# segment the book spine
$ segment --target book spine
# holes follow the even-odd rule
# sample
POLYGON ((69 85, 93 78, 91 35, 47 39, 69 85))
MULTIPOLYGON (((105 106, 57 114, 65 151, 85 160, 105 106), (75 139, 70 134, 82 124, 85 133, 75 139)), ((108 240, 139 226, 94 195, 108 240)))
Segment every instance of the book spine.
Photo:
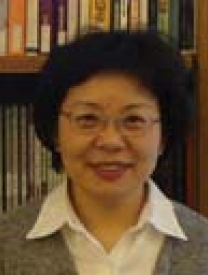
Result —
POLYGON ((5 143, 6 153, 5 157, 6 171, 6 187, 7 193, 6 191, 7 198, 6 196, 7 204, 7 211, 12 209, 13 203, 13 195, 12 176, 12 156, 13 152, 12 135, 12 116, 11 107, 9 104, 6 108, 5 117, 5 123, 6 127, 5 136, 5 143))
POLYGON ((90 26, 91 30, 98 30, 109 31, 110 29, 111 23, 110 19, 111 19, 110 13, 111 15, 111 5, 109 0, 90 0, 90 26))
POLYGON ((59 45, 64 45, 66 42, 67 23, 67 0, 57 0, 57 6, 56 10, 57 14, 57 37, 56 44, 59 45))
POLYGON ((137 30, 139 28, 140 18, 139 19, 140 11, 140 2, 137 0, 131 0, 130 4, 129 19, 129 28, 130 32, 132 30, 137 30))
POLYGON ((12 180, 13 198, 13 207, 17 207, 18 205, 18 156, 19 152, 18 143, 18 109, 17 105, 13 104, 12 107, 12 144, 13 142, 12 148, 13 146, 12 155, 12 180))
POLYGON ((6 121, 6 105, 2 105, 1 110, 1 121, 2 121, 1 125, 2 129, 2 189, 1 193, 2 199, 2 211, 5 212, 7 211, 7 191, 6 174, 6 154, 7 156, 6 147, 6 126, 7 128, 6 121))
POLYGON ((2 196, 3 192, 3 112, 2 110, 3 108, 0 104, 0 215, 3 211, 3 194, 2 196))
POLYGON ((35 190, 34 188, 35 194, 35 199, 39 199, 40 197, 41 186, 42 180, 42 174, 41 172, 43 163, 42 156, 42 147, 39 139, 35 135, 34 146, 34 155, 35 179, 35 190))
POLYGON ((26 17, 25 10, 25 4, 26 4, 25 0, 9 0, 8 11, 8 54, 11 55, 23 55, 25 52, 25 21, 26 17))
POLYGON ((169 30, 169 34, 171 38, 174 45, 178 48, 179 46, 179 1, 181 0, 170 0, 170 15, 169 17, 170 21, 169 26, 170 24, 169 30))
POLYGON ((157 27, 157 0, 156 1, 154 0, 149 0, 149 28, 151 29, 155 29, 156 31, 157 27))
POLYGON ((50 52, 53 40, 52 34, 53 20, 53 4, 52 0, 39 0, 40 2, 39 1, 40 7, 39 5, 40 11, 40 52, 43 53, 48 53, 50 52))
POLYGON ((27 200, 27 193, 28 189, 27 187, 30 183, 27 176, 27 171, 30 167, 30 164, 27 158, 27 112, 27 107, 24 105, 23 104, 20 108, 20 118, 19 116, 20 122, 19 134, 20 140, 20 169, 20 173, 19 178, 20 176, 20 182, 21 186, 19 188, 21 193, 21 197, 20 199, 22 203, 22 204, 26 204, 27 200))
POLYGON ((170 0, 158 0, 157 7, 157 29, 162 33, 166 35, 169 35, 170 28, 169 24, 170 20, 169 18, 170 14, 170 0))
POLYGON ((146 29, 148 27, 149 23, 149 0, 140 0, 140 5, 139 12, 140 10, 139 19, 139 26, 142 30, 142 28, 146 29))
POLYGON ((26 5, 26 41, 25 50, 26 54, 31 55, 35 55, 38 53, 39 47, 39 1, 37 0, 27 0, 26 5))
POLYGON ((112 21, 111 25, 111 29, 115 30, 119 30, 120 28, 120 12, 121 14, 120 10, 121 6, 120 8, 120 0, 114 0, 112 6, 112 12, 111 23, 112 21))
POLYGON ((25 108, 24 113, 25 111, 25 121, 24 119, 25 127, 25 131, 26 143, 25 141, 26 147, 25 146, 26 156, 26 163, 27 161, 26 170, 26 183, 27 181, 26 190, 26 201, 32 201, 34 196, 35 182, 35 160, 34 162, 35 148, 34 141, 35 139, 34 126, 32 117, 33 109, 31 104, 26 107, 25 108))
POLYGON ((0 0, 0 56, 5 56, 7 53, 7 38, 8 26, 7 22, 8 18, 8 0, 0 0))
POLYGON ((120 29, 127 30, 128 28, 128 24, 129 26, 128 22, 129 16, 128 17, 129 11, 129 1, 127 0, 121 0, 120 13, 120 29))
POLYGON ((85 34, 89 32, 89 28, 90 22, 89 24, 90 16, 90 5, 89 1, 91 0, 80 0, 79 5, 79 16, 80 20, 79 25, 79 34, 81 35, 85 34))
POLYGON ((180 36, 179 46, 181 50, 194 50, 196 47, 196 35, 195 31, 196 27, 196 16, 194 11, 196 10, 196 1, 194 0, 182 0, 178 3, 180 3, 179 12, 179 38, 180 36))
POLYGON ((79 19, 78 21, 79 15, 79 4, 77 0, 68 0, 67 5, 67 40, 68 42, 73 41, 77 38, 79 31, 79 19))

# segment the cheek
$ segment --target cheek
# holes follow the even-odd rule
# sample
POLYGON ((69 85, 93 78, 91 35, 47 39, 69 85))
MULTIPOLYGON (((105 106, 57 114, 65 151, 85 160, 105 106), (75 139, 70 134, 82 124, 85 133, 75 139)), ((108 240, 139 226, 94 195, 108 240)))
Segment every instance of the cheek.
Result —
POLYGON ((157 161, 161 151, 162 145, 160 134, 156 134, 150 138, 143 138, 136 143, 132 144, 132 152, 134 152, 134 157, 137 162, 137 167, 138 169, 143 170, 141 169, 147 170, 151 173, 154 169, 157 163, 157 161))
POLYGON ((59 141, 59 151, 65 171, 70 174, 79 169, 80 169, 83 162, 85 158, 85 153, 87 149, 88 145, 88 142, 79 137, 76 136, 68 132, 66 135, 65 131, 60 131, 59 138, 58 143, 59 141))

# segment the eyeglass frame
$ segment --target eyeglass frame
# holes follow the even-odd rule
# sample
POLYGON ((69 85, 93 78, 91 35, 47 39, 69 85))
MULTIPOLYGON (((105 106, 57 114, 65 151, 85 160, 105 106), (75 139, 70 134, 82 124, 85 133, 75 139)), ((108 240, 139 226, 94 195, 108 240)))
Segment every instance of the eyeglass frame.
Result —
POLYGON ((76 126, 80 126, 76 123, 76 116, 73 116, 73 112, 72 111, 68 111, 60 110, 59 114, 67 118, 69 122, 74 122, 74 128, 76 131, 78 130, 80 134, 85 135, 96 135, 103 131, 109 123, 110 119, 111 121, 113 120, 117 130, 124 135, 129 137, 138 136, 144 133, 149 129, 155 124, 161 122, 161 118, 160 117, 156 118, 149 118, 151 117, 145 118, 146 127, 142 128, 137 128, 137 131, 134 132, 135 129, 128 133, 126 135, 126 129, 127 131, 129 130, 124 127, 121 126, 124 125, 124 117, 121 116, 113 119, 106 116, 99 117, 99 121, 100 125, 101 126, 97 125, 97 129, 86 129, 76 126), (75 119, 70 119, 73 118, 75 119))

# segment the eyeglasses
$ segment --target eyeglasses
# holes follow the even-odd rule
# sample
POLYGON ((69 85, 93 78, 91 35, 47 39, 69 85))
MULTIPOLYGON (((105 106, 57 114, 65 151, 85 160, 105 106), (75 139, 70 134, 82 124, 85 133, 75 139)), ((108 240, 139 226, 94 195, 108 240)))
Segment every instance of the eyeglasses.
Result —
POLYGON ((83 135, 96 135, 103 131, 107 125, 111 122, 113 122, 116 128, 121 134, 129 137, 138 136, 148 131, 155 124, 160 123, 160 118, 153 118, 146 114, 142 114, 141 111, 137 110, 129 111, 122 114, 116 118, 112 119, 107 117, 102 111, 94 110, 79 110, 68 111, 61 111, 59 114, 67 118, 69 124, 73 132, 83 135))
POLYGON ((152 118, 144 115, 133 113, 124 114, 114 119, 110 119, 103 114, 96 112, 75 112, 77 111, 70 112, 66 112, 62 111, 60 114, 68 119, 69 124, 73 131, 80 134, 85 135, 94 135, 98 134, 103 131, 108 124, 110 120, 114 122, 114 124, 119 131, 121 133, 126 136, 138 136, 148 131, 155 124, 160 122, 160 118, 152 118))

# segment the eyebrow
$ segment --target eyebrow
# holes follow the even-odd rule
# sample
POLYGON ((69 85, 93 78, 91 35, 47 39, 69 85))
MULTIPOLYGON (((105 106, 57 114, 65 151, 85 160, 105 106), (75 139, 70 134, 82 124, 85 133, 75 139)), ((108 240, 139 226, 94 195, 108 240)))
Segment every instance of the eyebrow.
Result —
MULTIPOLYGON (((127 110, 135 108, 150 108, 154 107, 154 105, 150 103, 142 102, 140 103, 134 103, 128 104, 123 107, 124 110, 127 110)), ((83 105, 92 107, 101 108, 105 109, 106 107, 98 103, 86 101, 79 101, 75 102, 72 106, 77 105, 83 105)))

